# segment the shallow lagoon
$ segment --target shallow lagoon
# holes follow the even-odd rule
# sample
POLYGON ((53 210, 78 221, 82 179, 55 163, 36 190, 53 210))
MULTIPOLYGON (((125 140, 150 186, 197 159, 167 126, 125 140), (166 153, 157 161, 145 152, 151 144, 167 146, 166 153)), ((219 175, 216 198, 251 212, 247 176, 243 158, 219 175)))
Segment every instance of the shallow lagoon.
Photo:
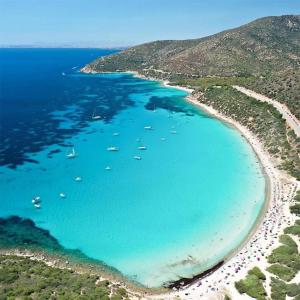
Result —
MULTIPOLYGON (((1 107, 10 111, 1 120, 4 137, 2 144, 0 175, 1 194, 0 211, 1 216, 17 215, 30 218, 39 226, 48 230, 66 248, 79 249, 88 256, 101 260, 118 269, 128 277, 150 287, 160 287, 164 282, 199 273, 216 264, 241 243, 253 226, 264 203, 265 181, 256 157, 251 148, 237 131, 200 111, 183 100, 187 93, 180 90, 162 87, 158 82, 147 81, 123 74, 83 75, 71 67, 87 62, 91 53, 81 50, 80 59, 75 55, 71 60, 72 49, 58 54, 53 50, 55 55, 60 55, 59 67, 51 67, 51 52, 38 53, 42 64, 34 67, 52 80, 46 84, 42 80, 37 89, 33 89, 40 73, 32 74, 25 80, 29 88, 19 96, 20 91, 7 88, 2 95, 1 107), (37 195, 41 196, 42 206, 41 210, 34 209, 30 199, 37 195), (77 157, 69 160, 66 155, 74 145, 77 157), (106 151, 110 145, 120 148, 117 152, 106 151), (102 120, 92 121, 93 115, 101 115, 102 120), (148 149, 143 151, 137 148, 144 144, 148 149), (74 178, 79 175, 83 180, 77 183, 74 178), (63 55, 70 57, 67 66, 63 55), (14 100, 8 107, 8 97, 14 100), (152 130, 143 129, 148 125, 152 126, 152 130), (142 160, 136 160, 133 156, 140 156, 142 160), (62 191, 66 198, 58 196, 62 191), (48 59, 48 64, 43 61, 43 57, 48 59)), ((22 84, 22 77, 8 74, 6 80, 22 84)), ((37 53, 26 53, 32 57, 37 53)), ((17 58, 25 53, 17 53, 17 58)))

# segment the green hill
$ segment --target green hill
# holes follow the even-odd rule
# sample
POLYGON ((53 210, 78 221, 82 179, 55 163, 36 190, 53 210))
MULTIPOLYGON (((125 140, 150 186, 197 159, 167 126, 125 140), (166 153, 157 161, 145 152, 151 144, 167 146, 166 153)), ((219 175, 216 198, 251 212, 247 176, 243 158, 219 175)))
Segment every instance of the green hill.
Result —
POLYGON ((128 70, 145 71, 153 69, 160 70, 171 74, 178 73, 186 75, 209 76, 258 75, 266 74, 270 71, 281 71, 282 69, 291 68, 299 66, 300 60, 300 16, 282 16, 280 17, 268 17, 260 19, 238 28, 229 30, 204 38, 192 40, 174 41, 157 41, 133 47, 117 54, 98 59, 88 65, 92 70, 99 71, 123 71, 128 70))
POLYGON ((179 41, 175 40, 157 41, 133 47, 119 53, 97 59, 83 68, 83 72, 94 72, 137 71, 144 75, 162 79, 179 80, 177 79, 213 76, 231 77, 233 76, 254 77, 258 80, 250 83, 255 89, 278 98, 278 100, 287 103, 291 110, 299 117, 299 111, 300 101, 299 97, 300 75, 300 16, 287 15, 285 16, 261 18, 243 26, 225 31, 205 38, 179 41), (287 91, 288 96, 284 97, 287 91))

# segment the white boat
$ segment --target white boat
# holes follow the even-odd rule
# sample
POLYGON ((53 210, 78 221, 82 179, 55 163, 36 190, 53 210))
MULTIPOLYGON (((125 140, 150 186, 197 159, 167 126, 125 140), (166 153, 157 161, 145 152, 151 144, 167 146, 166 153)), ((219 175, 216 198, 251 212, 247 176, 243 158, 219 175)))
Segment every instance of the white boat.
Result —
POLYGON ((66 198, 66 195, 64 193, 60 193, 59 196, 62 198, 66 198))
POLYGON ((137 156, 137 155, 133 157, 135 160, 141 160, 142 159, 141 156, 137 156))
POLYGON ((102 118, 101 117, 100 115, 96 115, 95 113, 95 109, 92 116, 93 121, 94 120, 98 120, 102 118))
POLYGON ((110 166, 106 166, 105 169, 105 170, 110 171, 112 168, 110 166))
POLYGON ((119 136, 119 134, 120 133, 117 132, 113 133, 113 136, 119 136))
POLYGON ((176 134, 178 132, 175 130, 171 130, 171 134, 176 134))
POLYGON ((62 76, 65 76, 66 75, 63 71, 62 74, 62 76))
POLYGON ((38 203, 34 204, 34 207, 38 209, 42 208, 40 207, 42 206, 38 203))
POLYGON ((148 125, 143 127, 145 128, 143 129, 150 130, 152 129, 152 126, 148 125))
POLYGON ((41 202, 41 200, 39 196, 36 196, 38 197, 35 197, 32 199, 32 203, 35 204, 37 204, 41 202))
POLYGON ((76 176, 78 177, 75 177, 75 181, 79 182, 83 180, 82 179, 80 176, 76 176))
POLYGON ((111 152, 119 151, 118 147, 112 146, 111 146, 107 148, 107 151, 113 151, 111 152))
POLYGON ((72 148, 72 151, 65 156, 68 158, 75 158, 76 156, 75 150, 76 149, 72 148))
POLYGON ((161 137, 161 141, 165 141, 167 139, 165 137, 161 137))
POLYGON ((146 146, 139 146, 138 149, 141 150, 147 150, 146 146))

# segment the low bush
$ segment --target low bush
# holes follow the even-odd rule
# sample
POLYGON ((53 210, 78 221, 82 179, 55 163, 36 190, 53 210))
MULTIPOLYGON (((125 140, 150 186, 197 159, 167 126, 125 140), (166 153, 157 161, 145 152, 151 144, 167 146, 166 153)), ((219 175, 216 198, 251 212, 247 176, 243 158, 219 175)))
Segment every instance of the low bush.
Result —
POLYGON ((265 280, 266 280, 266 276, 264 274, 258 267, 254 267, 253 269, 249 270, 248 274, 251 275, 255 275, 258 279, 265 280))
POLYGON ((300 216, 300 203, 296 203, 296 204, 291 206, 290 209, 291 213, 296 214, 298 216, 300 216))
POLYGON ((297 297, 293 300, 299 299, 300 295, 300 284, 294 284, 296 283, 291 284, 287 284, 281 280, 280 280, 273 277, 271 279, 271 299, 282 300, 286 300, 286 296, 293 297, 297 297))
POLYGON ((293 279, 297 273, 297 271, 289 267, 287 267, 283 265, 278 264, 274 264, 267 268, 267 271, 277 276, 281 279, 285 281, 289 281, 293 279))
POLYGON ((287 234, 296 235, 300 237, 300 225, 294 225, 290 226, 284 229, 284 233, 287 234))
POLYGON ((297 244, 293 239, 293 238, 285 234, 279 237, 279 242, 289 247, 293 248, 294 252, 297 252, 298 246, 297 248, 297 244))
MULTIPOLYGON (((99 277, 95 275, 85 274, 79 274, 73 271, 51 267, 40 261, 35 261, 25 257, 0 255, 0 261, 1 265, 0 272, 0 300, 5 299, 57 299, 64 300, 71 299, 110 300, 110 282, 106 280, 98 282, 99 277)), ((125 289, 121 288, 114 289, 111 299, 116 300, 127 299, 127 293, 125 289)))
POLYGON ((235 286, 241 295, 245 293, 249 296, 259 300, 265 300, 267 295, 262 283, 265 279, 265 276, 258 267, 256 267, 251 270, 248 273, 245 279, 239 281, 235 283, 235 286))

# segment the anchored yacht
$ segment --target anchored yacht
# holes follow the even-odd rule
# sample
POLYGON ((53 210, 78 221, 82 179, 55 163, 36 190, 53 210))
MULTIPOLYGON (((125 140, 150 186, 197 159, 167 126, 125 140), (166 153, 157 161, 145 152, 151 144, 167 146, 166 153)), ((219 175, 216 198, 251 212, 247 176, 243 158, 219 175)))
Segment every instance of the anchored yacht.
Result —
POLYGON ((76 157, 76 153, 74 148, 72 148, 72 151, 66 155, 68 159, 69 158, 75 158, 76 157))
POLYGON ((146 150, 147 149, 146 146, 139 146, 138 149, 141 150, 146 150))
POLYGON ((111 146, 107 148, 107 151, 111 151, 114 152, 119 150, 118 147, 112 146, 111 146))

